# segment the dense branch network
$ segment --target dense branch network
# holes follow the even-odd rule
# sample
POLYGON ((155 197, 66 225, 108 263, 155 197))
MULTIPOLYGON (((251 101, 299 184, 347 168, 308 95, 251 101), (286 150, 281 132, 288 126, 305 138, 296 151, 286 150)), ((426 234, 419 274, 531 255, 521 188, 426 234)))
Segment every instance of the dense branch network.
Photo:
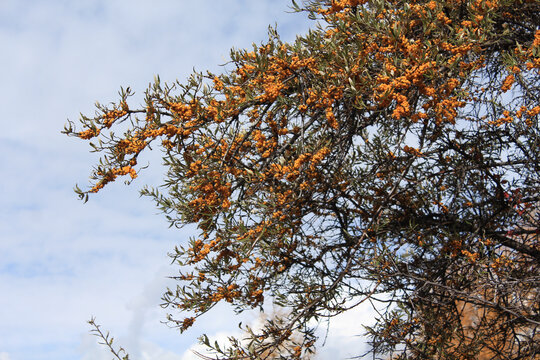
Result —
POLYGON ((540 64, 540 5, 538 1, 491 0, 375 1, 309 1, 297 7, 323 24, 288 45, 271 30, 268 42, 231 53, 231 71, 222 75, 196 73, 184 84, 164 85, 158 80, 146 91, 145 106, 134 109, 128 105, 130 90, 122 91, 119 103, 99 108, 95 117, 82 117, 82 131, 69 124, 65 132, 83 139, 99 139, 93 146, 104 156, 93 174, 94 185, 87 191, 77 190, 83 199, 121 176, 137 177, 137 158, 153 144, 162 148, 168 172, 161 189, 144 189, 143 194, 152 196, 174 226, 197 222, 200 234, 171 254, 182 268, 178 287, 164 293, 165 303, 191 315, 179 320, 171 315, 168 319, 183 331, 220 301, 228 301, 239 311, 264 305, 265 297, 291 310, 287 316, 269 322, 246 342, 234 340, 228 349, 214 349, 225 358, 265 358, 277 347, 284 358, 308 358, 316 340, 311 320, 337 315, 368 299, 385 304, 376 325, 369 329, 373 352, 398 358, 531 358, 539 353, 540 297, 540 245, 538 239, 539 162, 540 64), (112 132, 128 119, 131 125, 121 137, 112 132), (301 339, 290 340, 294 331, 303 333, 301 339))

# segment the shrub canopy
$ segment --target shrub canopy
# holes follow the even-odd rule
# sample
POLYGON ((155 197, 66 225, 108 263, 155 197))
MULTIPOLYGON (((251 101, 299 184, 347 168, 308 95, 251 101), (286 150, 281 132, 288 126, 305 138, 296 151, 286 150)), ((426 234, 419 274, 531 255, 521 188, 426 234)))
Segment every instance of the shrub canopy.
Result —
POLYGON ((294 8, 319 21, 310 32, 288 45, 271 29, 268 41, 249 50, 232 50, 228 70, 222 74, 196 73, 184 83, 164 84, 157 79, 146 92, 143 106, 131 107, 129 90, 122 90, 119 102, 99 107, 94 117, 81 117, 79 129, 68 123, 65 133, 94 141, 93 148, 103 156, 93 172, 91 189, 77 190, 83 199, 119 177, 137 177, 139 155, 153 147, 162 149, 168 173, 159 188, 146 188, 141 193, 153 197, 174 227, 196 222, 200 234, 174 250, 172 257, 180 265, 179 286, 166 292, 163 300, 172 307, 169 320, 183 331, 220 301, 230 302, 238 311, 262 306, 266 298, 290 310, 289 314, 268 322, 261 331, 252 331, 249 339, 215 351, 223 358, 262 357, 274 348, 289 341, 294 331, 304 334, 280 349, 282 358, 306 358, 315 344, 314 322, 343 313, 368 299, 380 310, 376 325, 367 329, 373 353, 405 359, 449 358, 531 358, 539 354, 540 306, 540 258, 538 201, 540 181, 539 113, 540 109, 540 2, 535 0, 334 0, 293 3, 294 8), (122 136, 114 132, 124 120, 130 122, 122 136))

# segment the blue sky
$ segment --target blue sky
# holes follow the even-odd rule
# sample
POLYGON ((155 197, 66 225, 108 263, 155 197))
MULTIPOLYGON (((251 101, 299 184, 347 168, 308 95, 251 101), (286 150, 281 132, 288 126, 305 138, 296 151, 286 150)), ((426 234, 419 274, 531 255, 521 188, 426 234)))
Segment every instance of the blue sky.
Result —
MULTIPOLYGON (((194 358, 189 350, 202 332, 219 339, 236 332, 239 321, 255 321, 257 314, 250 313, 238 318, 224 305, 199 323, 188 333, 181 335, 162 324, 167 312, 159 307, 161 294, 170 283, 166 277, 177 270, 168 263, 167 252, 193 234, 191 229, 171 230, 149 200, 138 198, 138 190, 145 184, 159 184, 163 170, 159 166, 159 153, 149 157, 154 164, 129 187, 114 183, 84 205, 71 190, 76 183, 86 186, 90 168, 97 158, 83 142, 59 134, 68 119, 76 121, 80 113, 93 114, 95 100, 104 103, 117 100, 117 93, 121 86, 130 86, 140 96, 157 73, 163 81, 184 80, 193 69, 219 71, 219 65, 227 62, 230 47, 244 48, 266 39, 268 25, 277 23, 282 39, 293 40, 296 33, 305 33, 311 24, 305 15, 288 13, 289 0, 231 0, 211 1, 157 0, 152 2, 135 0, 81 1, 55 0, 1 0, 0 5, 0 102, 2 131, 0 135, 1 183, 0 194, 0 360, 75 359, 111 359, 109 355, 88 332, 87 320, 93 315, 129 351, 133 359, 160 359, 185 360, 194 358)), ((358 320, 367 317, 361 311, 335 322, 325 350, 319 354, 321 359, 347 354, 345 349, 359 350, 363 345, 358 336, 358 320)))

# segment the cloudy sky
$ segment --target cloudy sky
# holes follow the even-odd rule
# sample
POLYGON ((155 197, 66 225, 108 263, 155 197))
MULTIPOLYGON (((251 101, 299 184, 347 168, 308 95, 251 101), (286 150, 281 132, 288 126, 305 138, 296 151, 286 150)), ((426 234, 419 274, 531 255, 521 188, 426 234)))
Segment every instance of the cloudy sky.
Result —
MULTIPOLYGON (((191 347, 202 332, 218 339, 235 332, 240 321, 254 321, 258 315, 252 313, 237 318, 223 305, 183 336, 161 324, 167 312, 159 307, 161 294, 170 283, 166 277, 175 274, 175 266, 170 266, 167 252, 193 234, 191 229, 171 230, 149 200, 138 197, 138 190, 145 184, 158 184, 163 172, 159 165, 150 167, 129 187, 114 183, 85 204, 78 200, 72 190, 75 183, 86 186, 90 168, 96 159, 84 142, 59 134, 68 119, 76 121, 80 113, 93 114, 95 100, 104 103, 116 100, 119 88, 129 86, 140 95, 157 74, 165 81, 184 80, 193 69, 219 71, 219 64, 226 63, 230 47, 243 48, 265 40, 268 26, 276 23, 283 39, 290 41, 313 25, 304 14, 287 13, 290 0, 157 0, 153 1, 129 0, 0 0, 0 102, 2 131, 0 137, 0 360, 75 359, 111 359, 109 355, 88 332, 90 328, 85 322, 93 316, 126 348, 133 359, 192 359, 191 347)), ((358 353, 363 347, 358 335, 358 318, 363 316, 361 312, 338 321, 319 358, 335 358, 336 354, 358 353)))

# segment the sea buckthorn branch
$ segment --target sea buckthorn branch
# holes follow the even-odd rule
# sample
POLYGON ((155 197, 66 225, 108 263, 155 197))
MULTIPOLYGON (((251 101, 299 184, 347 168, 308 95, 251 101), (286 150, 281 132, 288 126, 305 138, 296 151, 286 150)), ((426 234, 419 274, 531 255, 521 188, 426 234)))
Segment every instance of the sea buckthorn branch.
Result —
POLYGON ((182 269, 177 277, 180 285, 164 294, 165 305, 180 309, 184 318, 168 317, 182 332, 221 301, 231 303, 238 311, 262 306, 270 299, 293 310, 288 319, 267 323, 260 332, 250 331, 251 347, 234 339, 229 348, 213 348, 222 358, 256 358, 280 348, 286 358, 307 358, 315 341, 310 319, 335 317, 363 299, 380 300, 381 294, 389 294, 388 306, 370 332, 375 353, 399 351, 402 358, 468 358, 478 356, 529 356, 537 350, 522 341, 534 342, 537 311, 525 305, 538 281, 538 217, 530 214, 537 204, 539 85, 540 30, 538 0, 370 1, 308 1, 295 8, 321 20, 323 26, 287 45, 272 30, 267 43, 231 52, 231 70, 226 74, 196 73, 184 84, 162 85, 158 78, 146 92, 143 108, 128 107, 129 89, 121 92, 119 103, 99 108, 94 118, 82 116, 82 132, 69 125, 65 132, 84 140, 95 139, 94 149, 103 155, 89 190, 78 192, 83 198, 124 175, 134 180, 139 170, 138 157, 151 146, 162 148, 168 171, 161 191, 149 187, 141 193, 152 197, 173 226, 196 223, 200 233, 170 255, 182 269), (478 324, 464 324, 462 308, 488 304, 478 324), (296 329, 305 335, 291 350, 283 349, 296 329), (505 324, 521 324, 515 333, 505 324), (498 288, 497 299, 487 289, 498 288), (124 126, 123 136, 115 135, 124 126), (472 331, 483 336, 470 337, 472 331))

